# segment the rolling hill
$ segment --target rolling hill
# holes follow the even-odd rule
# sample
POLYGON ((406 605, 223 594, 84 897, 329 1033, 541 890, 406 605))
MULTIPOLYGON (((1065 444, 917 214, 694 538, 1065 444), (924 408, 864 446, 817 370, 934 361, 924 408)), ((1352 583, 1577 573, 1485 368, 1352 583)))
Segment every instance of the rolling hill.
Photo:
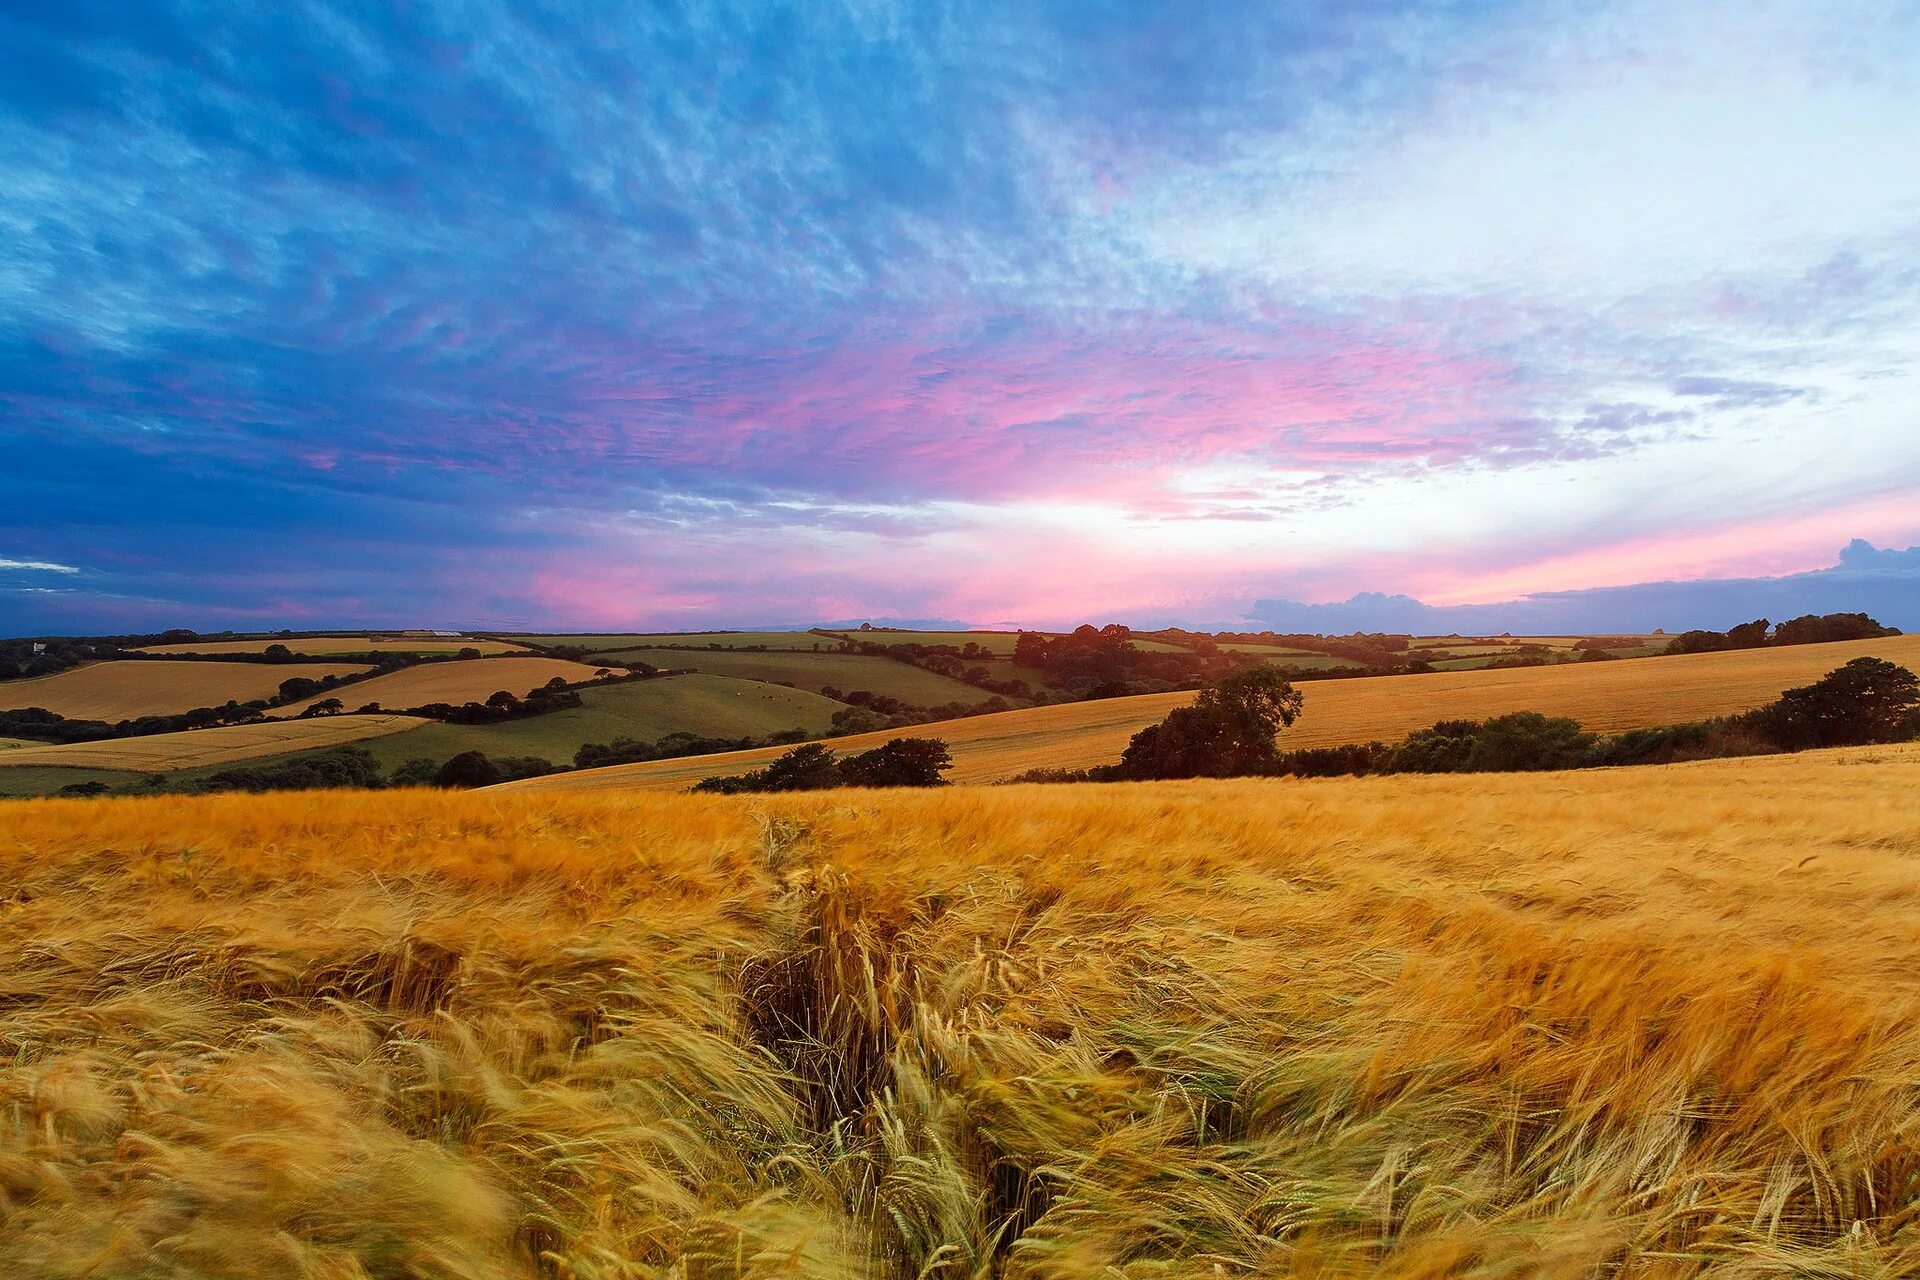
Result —
MULTIPOLYGON (((1390 741, 1442 719, 1480 718, 1523 709, 1577 718, 1591 730, 1615 731, 1730 714, 1763 704, 1787 688, 1809 683, 1855 656, 1877 655, 1920 670, 1920 635, 1875 640, 1537 667, 1323 680, 1301 685, 1306 701, 1301 719, 1284 737, 1289 747, 1326 746, 1377 739, 1390 741)), ((1179 693, 1039 707, 835 740, 836 749, 863 750, 904 734, 940 737, 953 749, 953 781, 969 783, 1000 781, 1035 768, 1080 768, 1116 760, 1132 734, 1193 697, 1179 693)), ((542 790, 621 788, 680 790, 705 777, 746 772, 781 753, 777 748, 611 767, 507 785, 542 790)))
POLYGON ((624 736, 647 742, 678 732, 718 738, 758 738, 797 727, 812 735, 825 732, 844 705, 808 692, 760 682, 700 674, 689 674, 582 689, 583 706, 492 725, 470 726, 426 722, 406 732, 363 744, 387 770, 411 758, 444 760, 463 751, 478 750, 492 756, 536 756, 557 764, 569 764, 582 743, 607 743, 624 736))
POLYGON ((27 768, 61 767, 151 773, 222 765, 269 756, 354 743, 414 728, 431 722, 399 715, 357 715, 286 721, 270 721, 82 743, 33 745, 0 753, 0 778, 15 776, 12 771, 27 768))
POLYGON ((283 646, 296 655, 326 655, 344 653, 394 653, 407 655, 449 653, 471 648, 485 655, 526 651, 522 645, 494 640, 461 638, 434 639, 362 634, 263 638, 236 640, 210 640, 151 646, 134 651, 152 654, 258 654, 275 645, 283 646))
POLYGON ((272 697, 284 680, 355 674, 371 669, 364 665, 340 663, 269 663, 131 660, 90 663, 41 677, 0 682, 0 710, 40 707, 70 719, 99 720, 111 723, 147 716, 171 715, 198 708, 272 697))
POLYGON ((944 706, 956 702, 975 705, 991 698, 993 694, 958 680, 883 657, 832 652, 695 651, 645 648, 596 653, 588 660, 638 662, 665 669, 690 669, 717 675, 790 684, 815 692, 832 686, 843 693, 861 690, 892 697, 914 706, 944 706))
POLYGON ((594 680, 597 667, 554 658, 510 656, 434 662, 411 667, 271 710, 268 714, 276 718, 296 717, 315 702, 328 697, 338 697, 349 711, 372 702, 395 711, 435 703, 461 704, 471 701, 482 701, 499 690, 521 696, 557 677, 570 683, 594 680))

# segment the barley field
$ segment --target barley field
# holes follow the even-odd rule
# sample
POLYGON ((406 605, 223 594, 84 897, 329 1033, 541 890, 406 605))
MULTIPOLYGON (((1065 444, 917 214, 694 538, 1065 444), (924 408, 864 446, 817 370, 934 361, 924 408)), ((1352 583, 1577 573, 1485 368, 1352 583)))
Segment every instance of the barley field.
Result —
MULTIPOLYGON (((1393 741, 1442 719, 1481 718, 1521 710, 1576 718, 1591 730, 1612 731, 1669 724, 1743 711, 1770 701, 1786 688, 1807 684, 1858 655, 1880 656, 1920 670, 1920 635, 1840 643, 1536 667, 1313 681, 1300 684, 1306 700, 1301 720, 1281 737, 1287 747, 1318 747, 1373 740, 1393 741)), ((1116 761, 1131 735, 1193 697, 1179 693, 1041 707, 836 739, 834 746, 850 751, 869 749, 903 732, 939 737, 951 745, 954 782, 979 783, 1003 780, 1036 768, 1080 768, 1116 761)), ((534 790, 644 789, 683 790, 705 777, 743 773, 781 754, 778 748, 611 767, 508 784, 534 790)))
POLYGON ((525 652, 525 646, 496 640, 459 638, 449 639, 414 638, 359 635, 276 637, 237 640, 210 640, 151 646, 135 651, 153 654, 257 654, 274 645, 283 645, 296 655, 324 655, 341 653, 388 652, 406 654, 449 653, 471 648, 485 654, 525 652))
POLYGON ((266 712, 278 718, 297 716, 315 701, 337 696, 349 710, 374 702, 385 708, 400 709, 440 702, 458 705, 470 701, 483 701, 494 692, 503 690, 520 697, 557 676, 570 683, 593 680, 598 667, 554 658, 511 656, 436 662, 410 667, 266 712))
POLYGON ((1473 1278, 1912 1276, 1920 1261, 1920 747, 1563 774, 824 793, 769 798, 426 792, 0 802, 0 1274, 25 1276, 620 1277, 1473 1278))
POLYGON ((282 681, 293 678, 319 679, 325 676, 354 674, 371 669, 364 665, 344 663, 271 664, 235 662, 154 661, 113 661, 90 663, 41 677, 0 682, 0 710, 40 707, 70 719, 100 720, 112 723, 144 716, 176 714, 197 708, 272 697, 282 681))
POLYGON ((22 768, 63 768, 157 772, 216 766, 285 753, 352 744, 429 725, 431 721, 401 715, 353 715, 290 721, 272 721, 71 744, 31 744, 8 750, 0 758, 0 771, 22 768))

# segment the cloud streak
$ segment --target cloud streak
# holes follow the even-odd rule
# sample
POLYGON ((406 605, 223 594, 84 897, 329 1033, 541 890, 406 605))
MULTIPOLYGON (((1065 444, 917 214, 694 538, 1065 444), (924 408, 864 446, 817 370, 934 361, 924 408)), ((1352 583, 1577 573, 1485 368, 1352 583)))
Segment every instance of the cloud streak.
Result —
POLYGON ((1914 388, 1920 353, 1920 192, 1903 150, 1920 122, 1920 19, 1901 5, 1664 7, 1144 5, 1117 23, 1104 7, 1072 3, 639 6, 613 14, 509 3, 226 8, 164 1, 12 6, 0 21, 0 539, 21 562, 78 567, 52 597, 0 597, 0 624, 301 618, 667 625, 866 614, 1037 618, 1068 598, 1091 613, 1215 617, 1263 589, 1337 600, 1360 584, 1456 599, 1502 586, 1627 580, 1660 546, 1721 544, 1711 572, 1811 567, 1837 538, 1920 538, 1914 388))

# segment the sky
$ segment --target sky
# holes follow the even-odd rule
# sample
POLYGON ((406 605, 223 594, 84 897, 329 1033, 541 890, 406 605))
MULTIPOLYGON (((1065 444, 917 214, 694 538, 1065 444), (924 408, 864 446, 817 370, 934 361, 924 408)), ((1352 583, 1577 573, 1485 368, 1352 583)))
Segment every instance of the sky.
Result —
POLYGON ((1303 604, 1405 597, 1439 608, 1572 595, 1620 606, 1619 587, 1654 581, 1792 579, 1829 568, 1920 541, 1920 3, 1390 3, 885 3, 193 3, 0 3, 0 633, 332 625, 680 629, 870 618, 1029 624, 1252 625, 1303 604))

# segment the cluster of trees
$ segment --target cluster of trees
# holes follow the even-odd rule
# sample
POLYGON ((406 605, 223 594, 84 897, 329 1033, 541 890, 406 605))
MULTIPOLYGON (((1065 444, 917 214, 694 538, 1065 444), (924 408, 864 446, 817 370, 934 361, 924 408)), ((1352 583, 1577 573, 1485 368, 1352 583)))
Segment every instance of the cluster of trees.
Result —
POLYGON ((1413 636, 1403 634, 1358 632, 1344 636, 1332 636, 1264 631, 1256 633, 1221 633, 1218 638, 1221 642, 1253 644, 1269 647, 1295 649, 1337 657, 1358 666, 1386 671, 1419 671, 1431 669, 1425 658, 1412 652, 1413 636))
POLYGON ((792 744, 805 741, 808 736, 805 730, 796 728, 758 737, 722 738, 703 737, 687 732, 675 732, 651 741, 620 736, 608 743, 587 743, 578 748, 574 757, 574 766, 582 769, 792 744))
POLYGON ((1215 645, 1209 652, 1148 650, 1133 644, 1133 633, 1126 626, 1114 624, 1098 628, 1084 624, 1065 636, 1050 637, 1036 632, 1020 632, 1013 653, 1014 664, 1044 672, 1049 681, 1081 700, 1193 688, 1221 678, 1234 669, 1259 663, 1259 658, 1220 650, 1215 645))
POLYGON ((740 776, 707 778, 691 790, 726 794, 815 790, 843 787, 925 787, 945 785, 944 773, 952 766, 948 745, 938 738, 895 738, 874 749, 841 759, 821 743, 810 743, 783 754, 764 768, 740 776))
POLYGON ((1897 628, 1885 627, 1864 612, 1803 616, 1773 625, 1768 618, 1760 618, 1732 627, 1725 631, 1689 630, 1672 639, 1664 651, 1669 654, 1709 652, 1881 638, 1901 634, 1897 628))
POLYGON ((1041 770, 1022 776, 1029 781, 1099 781, 1241 776, 1326 776, 1373 774, 1531 771, 1631 765, 1905 741, 1920 738, 1920 677, 1888 660, 1861 656, 1836 669, 1811 685, 1786 691, 1774 703, 1740 715, 1603 736, 1588 732, 1574 719, 1523 711, 1483 720, 1450 720, 1414 732, 1397 744, 1374 743, 1282 751, 1275 736, 1299 715, 1301 695, 1269 668, 1236 673, 1162 721, 1135 734, 1118 764, 1081 771, 1041 770))
POLYGON ((54 743, 77 743, 178 731, 224 724, 244 723, 259 719, 261 711, 269 705, 265 700, 255 700, 244 703, 230 701, 222 706, 197 708, 175 715, 149 716, 114 722, 66 718, 44 708, 37 707, 0 711, 0 736, 54 743))

